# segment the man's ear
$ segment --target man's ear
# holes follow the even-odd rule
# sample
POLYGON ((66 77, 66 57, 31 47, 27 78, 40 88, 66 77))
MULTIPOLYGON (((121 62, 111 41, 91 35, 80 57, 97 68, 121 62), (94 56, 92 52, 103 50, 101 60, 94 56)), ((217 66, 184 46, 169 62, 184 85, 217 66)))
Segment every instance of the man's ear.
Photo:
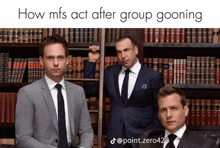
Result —
POLYGON ((137 54, 138 56, 138 48, 137 44, 134 48, 136 56, 137 54))
POLYGON ((40 56, 39 59, 41 65, 44 66, 43 61, 43 57, 40 56))
POLYGON ((189 109, 187 105, 185 105, 184 108, 185 116, 188 116, 189 110, 189 109))
POLYGON ((66 66, 69 64, 70 60, 69 61, 70 56, 69 55, 65 58, 67 58, 66 62, 66 66))

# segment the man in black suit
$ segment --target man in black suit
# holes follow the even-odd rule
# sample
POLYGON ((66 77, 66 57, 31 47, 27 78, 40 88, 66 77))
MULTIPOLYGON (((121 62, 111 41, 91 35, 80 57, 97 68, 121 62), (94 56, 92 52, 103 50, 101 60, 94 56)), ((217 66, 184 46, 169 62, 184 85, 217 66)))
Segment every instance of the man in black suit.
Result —
POLYGON ((162 124, 166 130, 148 131, 141 135, 140 140, 141 138, 141 144, 139 144, 139 148, 217 148, 217 146, 215 142, 208 138, 196 135, 186 127, 185 123, 185 119, 188 114, 189 110, 188 106, 186 104, 186 99, 184 94, 178 88, 174 87, 162 87, 159 91, 157 96, 158 100, 158 108, 159 106, 158 114, 162 124))
MULTIPOLYGON (((157 114, 158 107, 157 102, 157 94, 160 88, 164 86, 163 80, 163 76, 160 72, 152 70, 148 67, 141 64, 138 59, 136 55, 138 54, 138 47, 136 43, 133 38, 126 36, 128 37, 122 37, 118 39, 115 46, 118 60, 121 64, 119 65, 109 66, 105 69, 104 80, 105 91, 110 98, 111 104, 111 109, 108 127, 106 144, 107 148, 131 148, 129 147, 137 148, 137 143, 128 143, 124 144, 120 142, 120 138, 124 140, 133 139, 137 138, 145 131, 150 130, 163 129, 157 114)), ((99 57, 99 53, 95 51, 100 48, 97 46, 91 46, 92 52, 89 53, 89 61, 84 61, 84 78, 94 78, 95 74, 95 68, 96 62, 99 57)), ((94 83, 89 82, 84 84, 85 88, 87 94, 98 94, 98 85, 94 85, 94 83)))

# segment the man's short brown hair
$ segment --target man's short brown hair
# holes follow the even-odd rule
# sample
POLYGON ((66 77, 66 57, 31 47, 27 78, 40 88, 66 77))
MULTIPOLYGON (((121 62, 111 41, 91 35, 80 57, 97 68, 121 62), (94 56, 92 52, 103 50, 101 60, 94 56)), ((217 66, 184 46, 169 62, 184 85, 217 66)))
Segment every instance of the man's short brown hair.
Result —
POLYGON ((129 36, 123 36, 119 38, 118 38, 116 42, 116 43, 121 41, 125 39, 129 39, 130 40, 133 47, 137 46, 137 43, 135 39, 129 36))
POLYGON ((49 36, 44 38, 42 41, 41 45, 39 49, 39 54, 42 58, 44 54, 44 50, 45 46, 55 43, 58 43, 62 44, 65 50, 66 57, 67 56, 69 55, 68 44, 65 39, 61 37, 58 35, 52 35, 54 36, 49 36))
POLYGON ((181 103, 183 107, 185 107, 187 100, 186 102, 186 97, 184 93, 183 95, 183 93, 179 88, 170 86, 165 86, 161 88, 160 89, 157 96, 158 101, 161 97, 165 97, 167 96, 175 93, 179 95, 181 99, 181 103))

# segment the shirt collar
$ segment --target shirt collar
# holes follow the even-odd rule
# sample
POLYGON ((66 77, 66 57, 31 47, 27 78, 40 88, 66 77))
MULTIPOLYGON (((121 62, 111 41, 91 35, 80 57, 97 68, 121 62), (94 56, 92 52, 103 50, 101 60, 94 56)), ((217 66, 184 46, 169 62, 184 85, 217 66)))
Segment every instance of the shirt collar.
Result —
MULTIPOLYGON (((139 71, 141 67, 141 65, 139 61, 139 59, 137 59, 137 61, 130 69, 130 71, 138 75, 139 71)), ((122 68, 121 72, 124 73, 127 68, 126 69, 123 65, 122 68)))
MULTIPOLYGON (((186 129, 186 125, 184 123, 184 126, 174 133, 175 135, 181 139, 186 129)), ((165 129, 165 138, 167 138, 170 134, 170 132, 165 129)))
MULTIPOLYGON (((45 74, 45 79, 47 83, 50 90, 52 90, 55 86, 57 83, 58 82, 56 82, 51 79, 45 74)), ((63 86, 61 87, 65 89, 64 81, 64 77, 60 82, 59 84, 60 84, 63 86)))

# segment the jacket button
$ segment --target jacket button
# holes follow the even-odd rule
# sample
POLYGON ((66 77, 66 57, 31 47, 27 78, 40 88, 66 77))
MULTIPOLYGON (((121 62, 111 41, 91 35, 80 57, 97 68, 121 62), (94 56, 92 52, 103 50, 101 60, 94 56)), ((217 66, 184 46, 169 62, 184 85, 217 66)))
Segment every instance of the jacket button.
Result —
POLYGON ((55 142, 58 143, 58 139, 56 139, 55 142))

